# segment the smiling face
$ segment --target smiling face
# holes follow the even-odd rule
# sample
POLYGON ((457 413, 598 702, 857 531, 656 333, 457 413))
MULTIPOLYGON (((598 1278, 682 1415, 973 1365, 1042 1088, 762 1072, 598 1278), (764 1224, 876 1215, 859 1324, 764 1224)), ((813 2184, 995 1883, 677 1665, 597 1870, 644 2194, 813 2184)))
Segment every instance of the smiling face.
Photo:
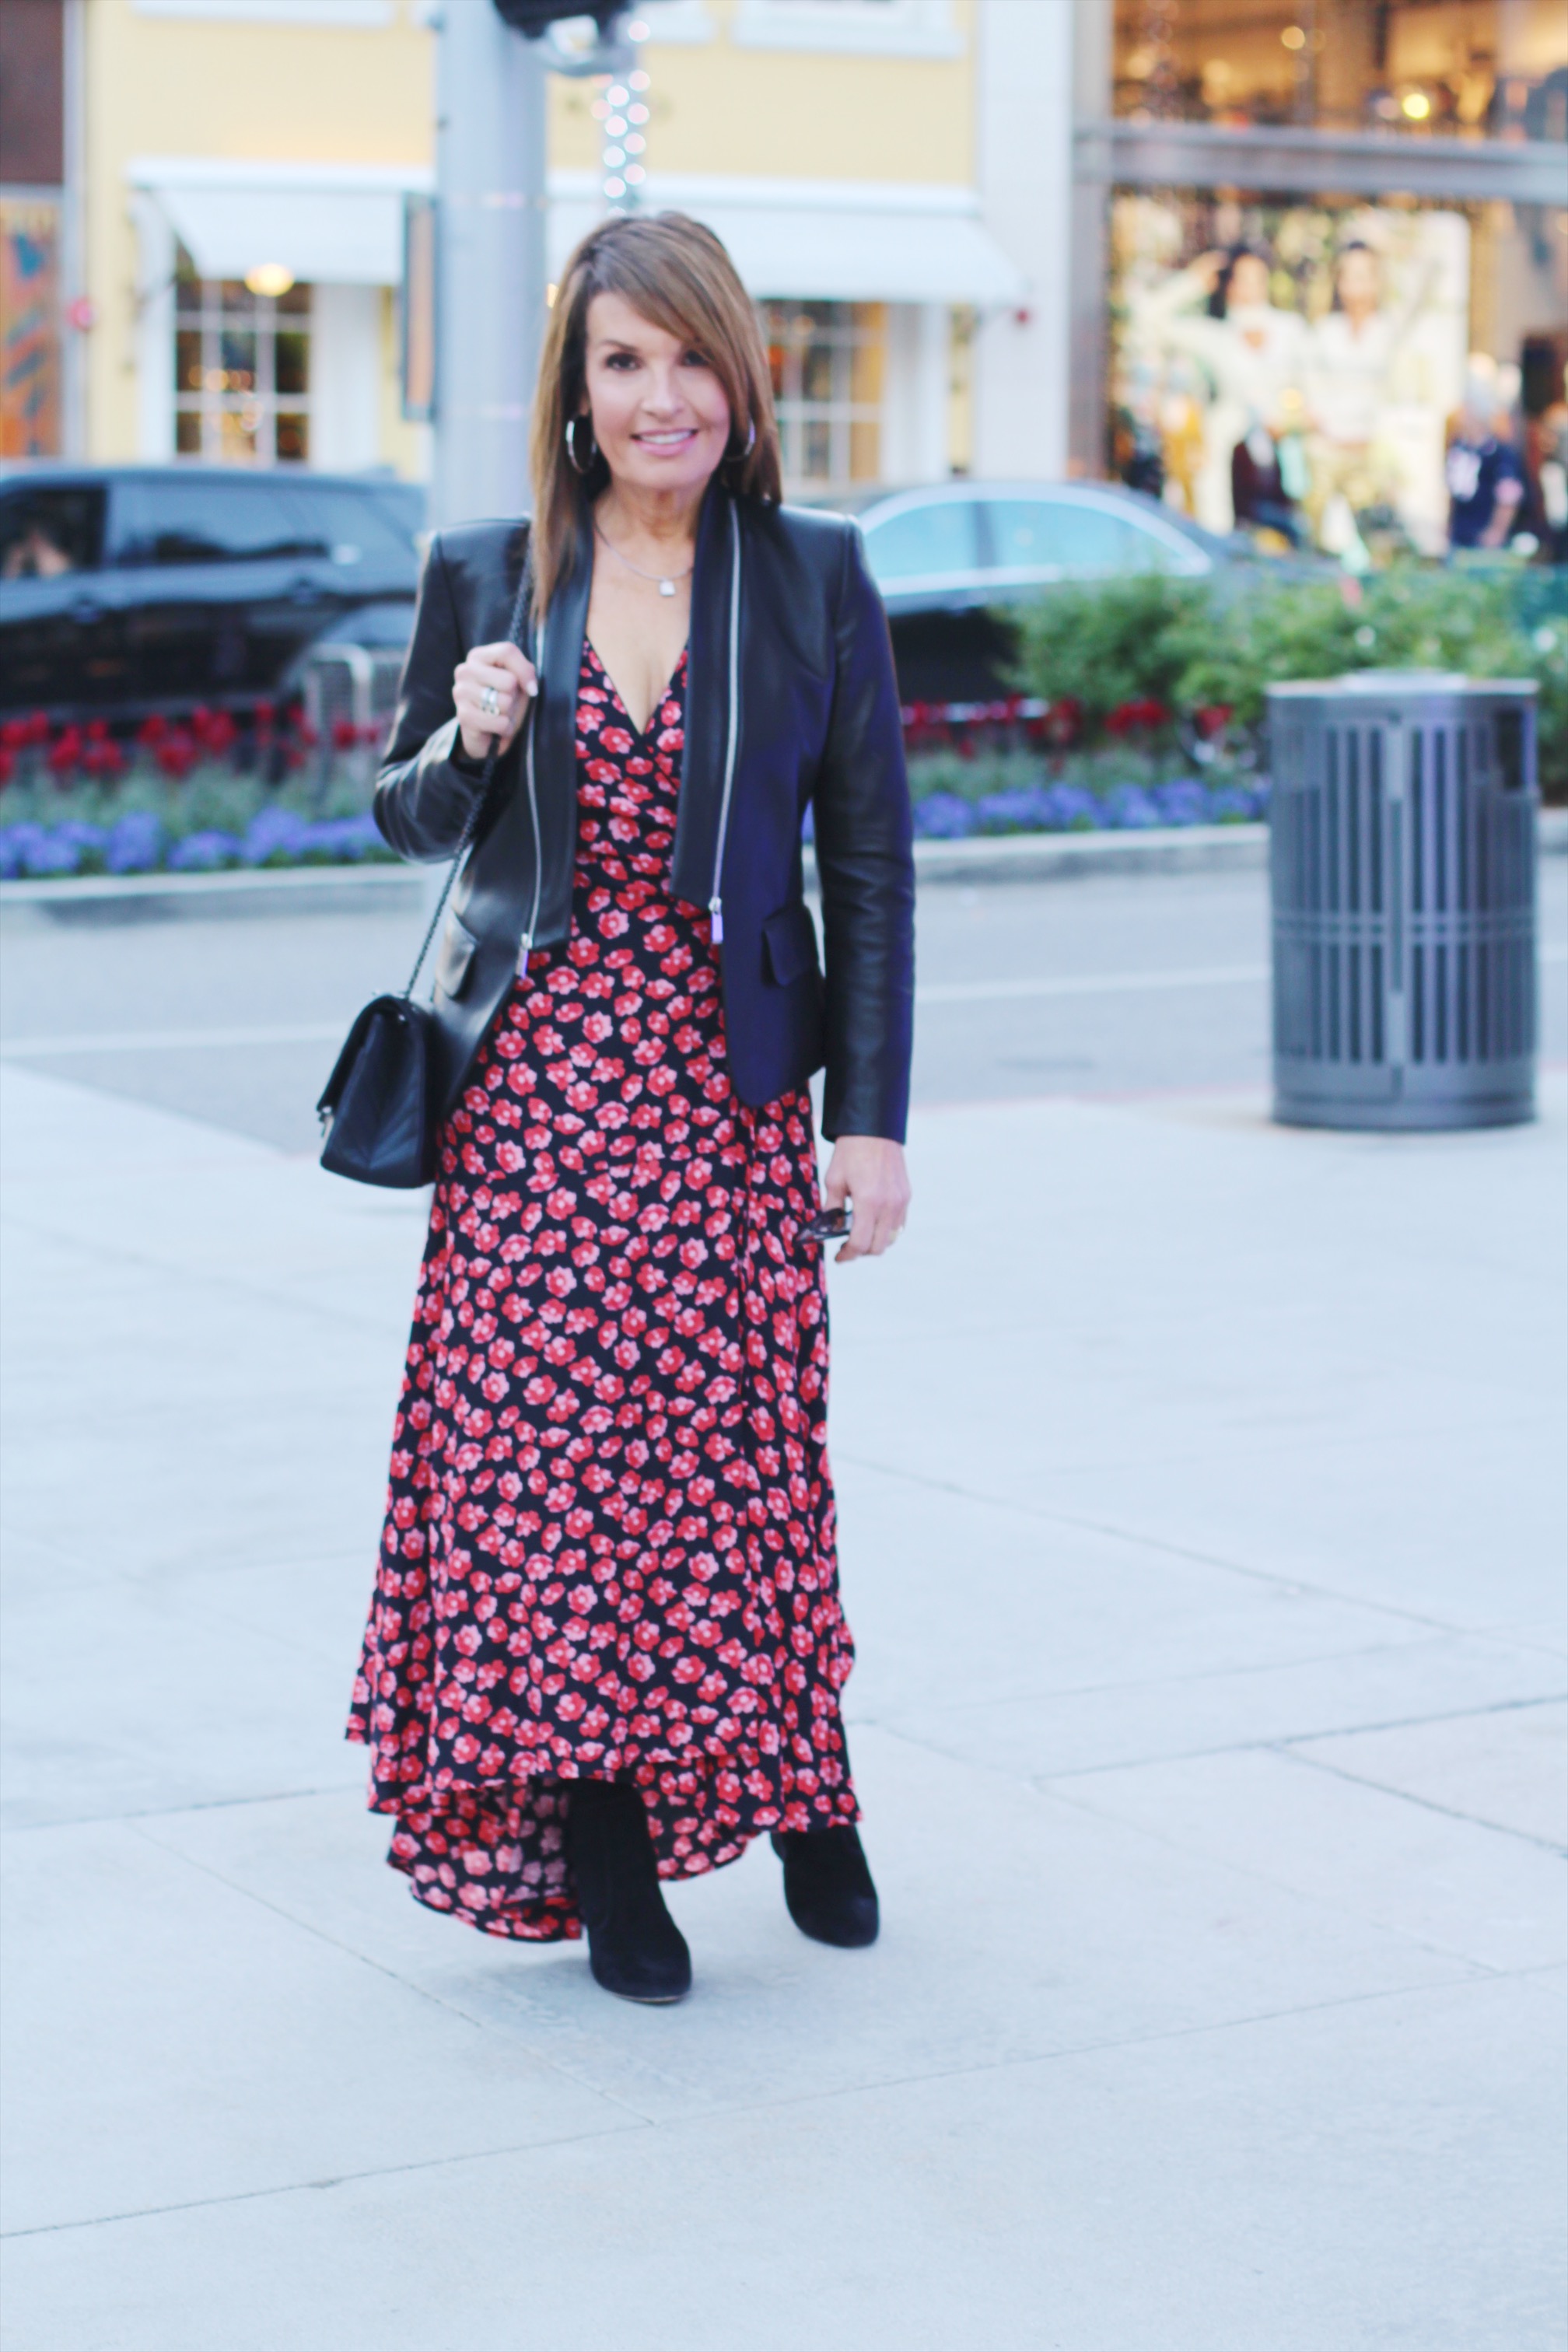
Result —
POLYGON ((1336 271, 1336 284, 1341 306, 1354 324, 1360 324, 1375 315, 1382 299, 1381 270, 1377 257, 1368 248, 1353 247, 1341 256, 1336 271))
POLYGON ((1245 252, 1236 258, 1226 297, 1227 310, 1264 308, 1268 305, 1270 289, 1268 266, 1260 257, 1245 252))
POLYGON ((724 457, 731 429, 730 406, 720 379, 700 352, 646 319, 621 295, 605 290, 594 296, 587 311, 584 352, 585 390, 595 439, 615 481, 642 490, 673 490, 689 496, 700 490, 724 457))

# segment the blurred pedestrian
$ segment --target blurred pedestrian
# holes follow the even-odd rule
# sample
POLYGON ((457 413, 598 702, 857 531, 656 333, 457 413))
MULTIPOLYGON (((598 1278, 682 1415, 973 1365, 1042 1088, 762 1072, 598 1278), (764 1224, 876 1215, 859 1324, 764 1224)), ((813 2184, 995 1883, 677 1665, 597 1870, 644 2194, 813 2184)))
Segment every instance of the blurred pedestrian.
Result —
POLYGON ((1550 563, 1568 565, 1568 396, 1551 403, 1536 422, 1536 441, 1539 451, 1538 479, 1542 539, 1550 563))
POLYGON ((1468 362, 1461 407, 1448 436, 1446 467, 1449 500, 1449 545, 1452 550, 1498 549, 1505 545, 1518 525, 1526 493, 1525 471, 1520 454, 1508 435, 1508 422, 1495 363, 1485 353, 1474 353, 1468 362))
POLYGON ((805 1933, 841 1947, 870 1942, 879 1926, 839 1706, 853 1652, 838 1596, 833 1492, 826 1450, 827 1334, 821 1227, 853 1218, 839 1260, 879 1255, 899 1235, 910 1198, 903 1161, 912 994, 910 820, 889 631, 853 523, 781 506, 779 444, 756 314, 718 239, 687 218, 614 218, 584 238, 561 278, 533 405, 533 521, 466 525, 433 541, 376 814, 389 842, 413 858, 449 856, 465 832, 489 745, 503 752, 439 956, 435 1006, 447 1066, 447 1121, 394 1448, 382 1558, 349 1730, 373 1747, 372 1805, 397 1816, 390 1856, 421 1901, 499 1936, 547 1942, 585 1930, 597 1981, 637 2000, 679 1999, 691 1966, 658 1884, 732 1861, 765 1830, 783 1857, 785 1901, 805 1933), (827 964, 802 896, 801 829, 813 805, 827 964), (809 1076, 826 1064, 823 1129, 836 1139, 820 1210, 809 1076), (531 581, 531 653, 507 639, 526 554, 531 581))

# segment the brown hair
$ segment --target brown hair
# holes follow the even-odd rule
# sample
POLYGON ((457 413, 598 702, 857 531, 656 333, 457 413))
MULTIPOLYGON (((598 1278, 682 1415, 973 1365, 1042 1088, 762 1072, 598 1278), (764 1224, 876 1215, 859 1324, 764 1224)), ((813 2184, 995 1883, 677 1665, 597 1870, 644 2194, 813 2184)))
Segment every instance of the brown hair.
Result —
POLYGON ((776 504, 783 495, 780 452, 767 358, 756 313, 723 245, 710 230, 685 215, 612 216, 582 239, 566 264, 546 331, 532 414, 531 465, 535 499, 532 533, 535 612, 541 614, 574 565, 580 523, 610 478, 603 457, 596 453, 587 474, 578 474, 567 454, 564 433, 584 405, 586 318, 590 302, 600 292, 618 293, 647 320, 701 352, 723 386, 732 419, 731 444, 720 469, 734 492, 776 504))

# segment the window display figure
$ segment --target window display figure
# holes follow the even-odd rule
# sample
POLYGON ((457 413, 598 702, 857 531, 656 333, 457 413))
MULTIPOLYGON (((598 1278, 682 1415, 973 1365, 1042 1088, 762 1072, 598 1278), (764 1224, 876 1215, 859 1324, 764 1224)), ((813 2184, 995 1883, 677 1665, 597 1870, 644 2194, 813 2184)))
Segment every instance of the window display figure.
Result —
POLYGON ((1310 329, 1307 392, 1311 427, 1308 447, 1311 476, 1309 503, 1313 539, 1325 551, 1368 563, 1362 525, 1384 515, 1392 521, 1399 476, 1391 453, 1379 440, 1394 357, 1426 300, 1431 273, 1422 277, 1403 306, 1384 306, 1382 258, 1367 242, 1352 239, 1342 248, 1334 265, 1333 306, 1310 329))
POLYGON ((1206 253, 1159 288, 1132 297, 1133 331, 1143 343, 1197 360, 1213 392, 1203 422, 1203 454, 1193 488, 1192 512, 1204 527, 1225 537, 1239 524, 1264 523, 1294 541, 1293 499, 1281 470, 1282 444, 1300 420, 1300 393, 1305 350, 1305 326, 1299 314, 1272 302, 1268 259, 1254 248, 1238 246, 1206 253))

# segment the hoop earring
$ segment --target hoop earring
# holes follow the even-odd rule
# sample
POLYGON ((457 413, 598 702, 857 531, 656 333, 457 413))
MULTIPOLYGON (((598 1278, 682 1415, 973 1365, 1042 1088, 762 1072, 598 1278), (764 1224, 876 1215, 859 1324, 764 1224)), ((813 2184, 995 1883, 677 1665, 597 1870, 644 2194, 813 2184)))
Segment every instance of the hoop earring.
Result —
POLYGON ((563 440, 569 462, 579 476, 585 477, 591 472, 600 454, 593 434, 591 416, 579 415, 568 420, 564 428, 563 440), (578 454, 577 428, 584 424, 588 425, 588 456, 584 458, 578 454))
POLYGON ((733 447, 727 448, 723 462, 730 465, 742 464, 751 455, 755 446, 757 437, 754 418, 749 421, 748 435, 743 447, 737 449, 733 447))

